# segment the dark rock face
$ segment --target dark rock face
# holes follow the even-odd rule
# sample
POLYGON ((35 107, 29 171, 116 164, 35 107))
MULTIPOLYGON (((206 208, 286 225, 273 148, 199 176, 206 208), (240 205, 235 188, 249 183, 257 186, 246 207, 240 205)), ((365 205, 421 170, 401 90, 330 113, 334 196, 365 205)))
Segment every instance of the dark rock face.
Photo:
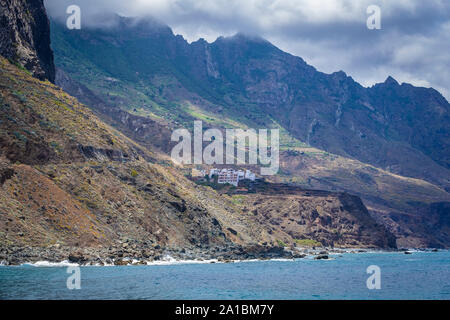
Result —
MULTIPOLYGON (((431 88, 421 88, 399 83, 390 76, 385 82, 366 89, 342 71, 331 74, 321 73, 300 58, 282 51, 264 39, 239 35, 227 38, 219 38, 211 44, 201 39, 190 44, 180 37, 173 34, 169 28, 148 23, 132 24, 126 19, 120 25, 122 29, 107 31, 83 29, 81 33, 69 32, 55 23, 55 48, 60 48, 59 37, 72 44, 63 50, 54 49, 57 55, 68 51, 82 50, 89 61, 113 77, 120 80, 146 81, 146 76, 158 74, 170 74, 186 88, 210 102, 211 112, 224 112, 252 121, 261 127, 270 123, 269 117, 276 120, 295 137, 311 145, 332 153, 360 160, 397 174, 424 179, 449 189, 450 163, 448 155, 450 124, 450 105, 440 93, 431 88), (115 64, 107 65, 102 56, 95 53, 101 46, 105 52, 113 43, 116 52, 107 51, 128 68, 118 69, 115 64), (95 47, 89 44, 93 42, 97 43, 95 47)), ((76 75, 77 70, 72 68, 70 75, 76 75)), ((73 61, 74 65, 84 62, 73 61)))
POLYGON ((297 240, 313 239, 328 247, 341 247, 396 248, 396 237, 382 225, 376 222, 371 216, 359 197, 350 195, 346 193, 337 193, 304 189, 287 185, 277 184, 264 185, 264 191, 259 187, 255 187, 255 193, 249 195, 245 203, 246 207, 256 209, 258 214, 255 218, 263 225, 279 239, 287 243, 297 240))
POLYGON ((397 243, 399 247, 414 248, 419 247, 446 248, 450 242, 450 202, 439 202, 430 204, 418 204, 418 214, 398 213, 389 213, 388 220, 385 214, 375 218, 380 222, 384 224, 389 231, 397 234, 397 243))
POLYGON ((28 70, 37 78, 41 80, 47 79, 53 83, 55 79, 55 69, 53 59, 53 53, 50 46, 50 28, 44 5, 42 0, 2 0, 0 3, 0 55, 22 65, 28 70))

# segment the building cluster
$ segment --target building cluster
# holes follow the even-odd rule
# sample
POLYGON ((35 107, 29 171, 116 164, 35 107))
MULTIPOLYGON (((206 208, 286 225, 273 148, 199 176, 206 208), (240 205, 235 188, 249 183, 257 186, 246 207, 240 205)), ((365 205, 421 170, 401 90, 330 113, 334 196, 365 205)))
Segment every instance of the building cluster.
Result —
POLYGON ((209 173, 205 170, 192 169, 192 177, 197 180, 199 179, 203 179, 209 175, 209 180, 217 178, 217 184, 229 184, 233 185, 237 187, 240 181, 245 180, 256 181, 256 175, 251 170, 247 170, 221 169, 214 168, 209 171, 209 173))
POLYGON ((245 170, 223 169, 217 169, 215 168, 210 170, 209 175, 210 179, 217 175, 217 182, 220 184, 229 184, 233 185, 237 187, 240 180, 246 180, 255 181, 256 177, 254 173, 249 170, 245 170))

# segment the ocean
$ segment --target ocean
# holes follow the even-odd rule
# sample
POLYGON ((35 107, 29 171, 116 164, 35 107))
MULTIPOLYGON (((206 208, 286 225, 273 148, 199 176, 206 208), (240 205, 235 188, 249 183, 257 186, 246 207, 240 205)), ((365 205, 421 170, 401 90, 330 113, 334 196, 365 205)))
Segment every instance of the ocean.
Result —
POLYGON ((410 256, 400 252, 385 252, 330 255, 331 260, 316 260, 309 258, 294 260, 251 261, 228 263, 205 263, 171 262, 142 266, 88 266, 79 268, 79 289, 69 289, 67 283, 69 277, 77 275, 67 273, 69 267, 60 265, 50 266, 45 263, 30 265, 0 267, 0 299, 168 299, 172 300, 185 299, 351 299, 433 299, 450 300, 450 250, 437 252, 414 252, 410 256), (380 289, 368 289, 367 280, 372 275, 367 273, 368 266, 378 266, 380 272, 378 277, 380 289))

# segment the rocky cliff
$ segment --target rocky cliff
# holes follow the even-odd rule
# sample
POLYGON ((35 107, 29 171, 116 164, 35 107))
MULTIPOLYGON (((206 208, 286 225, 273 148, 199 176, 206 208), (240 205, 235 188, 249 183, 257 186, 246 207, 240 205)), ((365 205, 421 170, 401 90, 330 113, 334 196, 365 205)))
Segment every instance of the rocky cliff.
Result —
POLYGON ((53 53, 50 44, 50 28, 44 5, 43 0, 2 0, 0 3, 0 55, 14 62, 19 64, 28 70, 36 77, 42 80, 47 79, 54 83, 55 75, 55 69, 53 59, 53 53))
POLYGON ((337 193, 318 190, 308 190, 283 184, 260 183, 252 187, 254 192, 244 195, 240 194, 235 196, 244 212, 248 212, 277 240, 287 244, 301 244, 310 241, 330 247, 389 248, 396 248, 396 240, 394 235, 373 219, 359 197, 354 196, 344 193, 337 193))

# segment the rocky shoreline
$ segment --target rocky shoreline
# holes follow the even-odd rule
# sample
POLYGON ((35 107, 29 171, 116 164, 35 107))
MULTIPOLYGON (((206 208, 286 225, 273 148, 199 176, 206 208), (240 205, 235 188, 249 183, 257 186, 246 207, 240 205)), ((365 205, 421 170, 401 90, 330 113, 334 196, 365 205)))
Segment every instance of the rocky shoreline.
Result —
POLYGON ((242 246, 233 244, 229 245, 184 247, 164 247, 150 243, 139 244, 126 242, 121 244, 107 247, 84 248, 55 245, 47 247, 0 247, 0 265, 20 265, 26 263, 33 263, 44 261, 51 263, 59 263, 63 261, 80 265, 143 265, 160 262, 175 261, 189 261, 231 262, 241 260, 300 259, 311 255, 315 259, 329 259, 329 254, 337 254, 350 252, 355 253, 367 252, 367 249, 331 248, 306 248, 256 245, 242 246))

